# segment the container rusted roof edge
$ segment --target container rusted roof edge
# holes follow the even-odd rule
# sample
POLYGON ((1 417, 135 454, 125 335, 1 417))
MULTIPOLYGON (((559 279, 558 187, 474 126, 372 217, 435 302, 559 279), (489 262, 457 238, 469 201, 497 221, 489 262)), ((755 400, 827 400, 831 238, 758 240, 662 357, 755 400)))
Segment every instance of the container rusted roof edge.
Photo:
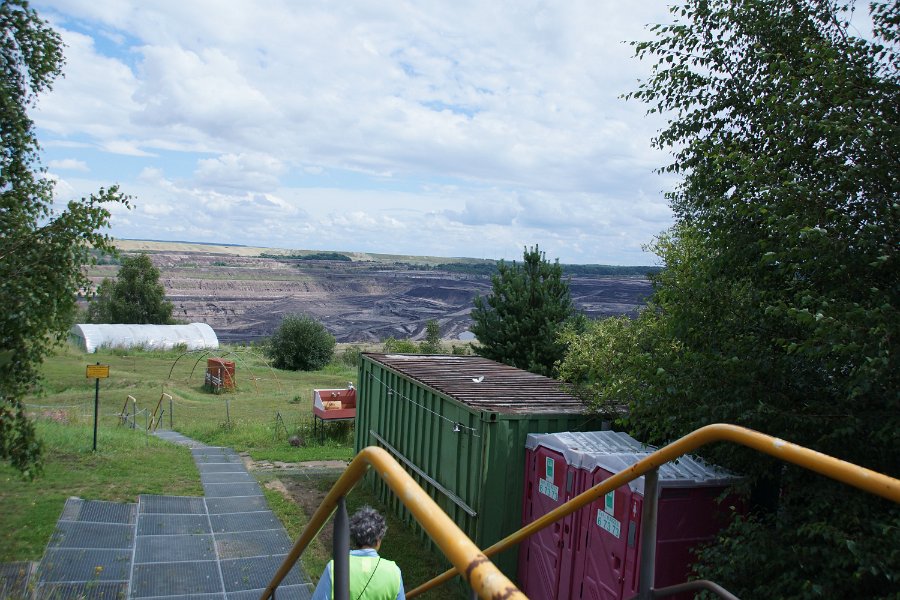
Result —
POLYGON ((587 407, 580 399, 564 391, 562 382, 529 372, 478 356, 363 353, 364 357, 417 383, 425 386, 470 408, 482 411, 517 415, 588 414, 587 407))

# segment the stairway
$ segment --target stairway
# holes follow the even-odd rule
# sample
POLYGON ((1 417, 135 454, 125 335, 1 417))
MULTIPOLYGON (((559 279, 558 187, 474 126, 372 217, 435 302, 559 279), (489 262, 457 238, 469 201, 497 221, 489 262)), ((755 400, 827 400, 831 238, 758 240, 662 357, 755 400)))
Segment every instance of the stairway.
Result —
MULTIPOLYGON (((205 497, 140 495, 136 503, 126 504, 68 498, 32 584, 34 599, 73 600, 257 600, 285 557, 292 544, 279 520, 269 509, 261 489, 232 449, 205 446, 174 432, 158 432, 158 436, 190 447, 201 476, 205 497)), ((277 590, 277 600, 310 598, 313 586, 299 567, 295 567, 277 590)))

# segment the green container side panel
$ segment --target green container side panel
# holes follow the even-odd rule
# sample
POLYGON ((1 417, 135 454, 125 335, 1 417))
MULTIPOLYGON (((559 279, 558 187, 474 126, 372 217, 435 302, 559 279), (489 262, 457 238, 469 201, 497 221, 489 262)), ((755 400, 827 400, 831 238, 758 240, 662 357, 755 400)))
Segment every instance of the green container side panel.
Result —
MULTIPOLYGON (((382 446, 376 435, 393 447, 397 454, 386 448, 406 469, 419 484, 467 535, 474 538, 477 521, 460 503, 477 512, 480 490, 482 425, 479 414, 461 404, 375 363, 363 360, 360 369, 356 432, 356 451, 370 445, 382 446), (457 498, 458 503, 400 459, 399 454, 457 498)), ((410 523, 414 520, 385 484, 370 477, 375 493, 399 516, 410 523)))
MULTIPOLYGON (((476 410, 364 357, 360 364, 356 430, 356 452, 369 445, 383 446, 374 435, 379 436, 395 450, 385 448, 403 465, 413 478, 479 547, 486 548, 521 527, 524 474, 525 439, 528 433, 548 433, 601 428, 592 415, 573 414, 539 415, 505 414, 476 410), (456 501, 397 457, 398 453, 455 497, 456 501), (461 504, 477 514, 473 517, 461 504)), ((397 516, 414 527, 425 541, 429 539, 392 491, 378 478, 370 473, 367 478, 375 493, 397 516)), ((508 577, 515 578, 517 551, 511 550, 493 559, 508 577)))

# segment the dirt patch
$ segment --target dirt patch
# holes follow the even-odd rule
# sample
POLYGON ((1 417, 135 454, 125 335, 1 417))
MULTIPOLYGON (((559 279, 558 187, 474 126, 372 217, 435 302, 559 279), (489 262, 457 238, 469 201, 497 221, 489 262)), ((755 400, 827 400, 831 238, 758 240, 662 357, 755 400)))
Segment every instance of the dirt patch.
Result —
MULTIPOLYGON (((348 462, 339 460, 327 460, 292 462, 253 460, 247 453, 240 453, 244 464, 248 470, 277 475, 282 472, 286 476, 286 480, 274 479, 264 484, 267 489, 278 491, 287 499, 298 505, 307 518, 311 517, 319 507, 327 494, 327 487, 322 484, 323 479, 335 480, 346 467, 348 462)), ((329 520, 317 537, 317 541, 325 548, 331 549, 333 536, 331 520, 329 520)))
MULTIPOLYGON (((321 504, 327 494, 327 490, 321 489, 319 478, 309 478, 301 480, 292 478, 284 482, 279 482, 284 490, 286 497, 298 505, 307 517, 311 517, 321 504)), ((317 537, 323 548, 331 549, 333 540, 333 531, 332 520, 329 520, 320 532, 317 537)))
POLYGON ((263 485, 266 489, 273 490, 278 492, 287 499, 291 500, 291 495, 281 480, 276 479, 267 482, 263 485))
POLYGON ((250 471, 289 471, 295 475, 319 473, 323 471, 332 471, 339 472, 346 468, 348 464, 346 461, 338 460, 324 460, 312 461, 290 462, 259 460, 254 460, 248 455, 241 453, 241 457, 245 467, 250 471))

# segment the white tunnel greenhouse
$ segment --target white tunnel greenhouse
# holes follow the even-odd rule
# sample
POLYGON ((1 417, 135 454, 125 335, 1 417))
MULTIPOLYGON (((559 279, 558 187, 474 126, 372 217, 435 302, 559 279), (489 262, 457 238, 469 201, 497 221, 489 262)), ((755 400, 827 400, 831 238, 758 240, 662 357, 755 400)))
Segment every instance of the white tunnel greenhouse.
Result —
POLYGON ((181 325, 96 324, 74 324, 69 333, 69 341, 88 353, 93 353, 99 348, 121 348, 170 349, 183 344, 187 350, 214 349, 219 347, 218 339, 213 329, 205 323, 192 323, 181 325))

